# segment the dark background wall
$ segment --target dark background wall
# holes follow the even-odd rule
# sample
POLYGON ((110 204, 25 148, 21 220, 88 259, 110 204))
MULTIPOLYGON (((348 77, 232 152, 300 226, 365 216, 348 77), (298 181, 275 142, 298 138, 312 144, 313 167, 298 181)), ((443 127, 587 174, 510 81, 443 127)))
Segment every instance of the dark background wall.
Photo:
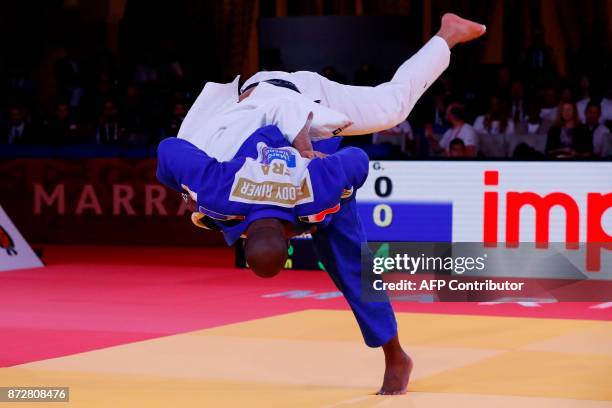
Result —
POLYGON ((411 38, 424 40, 436 32, 440 15, 447 11, 455 11, 489 24, 489 35, 477 49, 472 50, 466 57, 472 62, 497 63, 511 63, 518 60, 523 49, 529 44, 537 27, 544 27, 546 39, 553 49, 562 74, 568 75, 590 63, 601 63, 610 56, 612 40, 612 0, 318 0, 163 0, 157 1, 135 0, 11 0, 0 2, 0 42, 3 52, 1 68, 16 60, 40 66, 41 59, 59 45, 68 42, 85 42, 92 52, 108 51, 127 60, 150 49, 159 49, 167 39, 176 44, 180 52, 189 54, 198 73, 217 79, 230 76, 237 72, 250 74, 259 68, 258 36, 269 36, 265 31, 257 31, 258 18, 317 16, 402 16, 410 18, 410 26, 398 28, 410 32, 411 38), (582 57, 587 54, 600 56, 600 60, 582 57))
POLYGON ((260 64, 265 67, 286 69, 290 71, 305 70, 320 72, 327 66, 333 66, 347 81, 352 82, 354 72, 362 63, 373 62, 382 67, 397 67, 410 55, 416 51, 420 45, 419 27, 420 23, 417 19, 407 16, 366 16, 362 17, 348 16, 308 16, 304 17, 264 18, 259 23, 260 64))

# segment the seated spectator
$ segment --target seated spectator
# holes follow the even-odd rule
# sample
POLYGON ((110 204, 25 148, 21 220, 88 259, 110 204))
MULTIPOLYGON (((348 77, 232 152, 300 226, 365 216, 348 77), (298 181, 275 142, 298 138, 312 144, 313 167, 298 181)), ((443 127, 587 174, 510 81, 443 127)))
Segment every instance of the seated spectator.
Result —
POLYGON ((553 122, 543 118, 540 116, 541 108, 535 101, 531 101, 527 107, 525 120, 522 121, 515 126, 515 134, 530 134, 547 135, 548 131, 552 125, 553 122))
POLYGON ((545 40, 545 31, 543 27, 536 27, 533 29, 531 43, 525 51, 522 58, 524 68, 528 75, 534 82, 546 78, 554 77, 557 71, 552 48, 545 40))
POLYGON ((549 86, 545 88, 542 94, 542 106, 540 115, 542 119, 548 120, 552 122, 556 120, 559 102, 559 100, 556 88, 553 86, 549 86))
POLYGON ((108 100, 103 103, 101 112, 95 134, 95 143, 100 144, 116 144, 124 142, 124 129, 120 124, 118 118, 118 111, 117 106, 114 101, 108 100))
POLYGON ((481 115, 477 117, 474 123, 474 129, 479 137, 479 146, 481 154, 487 157, 505 157, 507 152, 506 143, 506 136, 514 133, 514 123, 509 116, 504 102, 498 96, 492 96, 490 100, 489 110, 485 115, 481 115))
POLYGON ((584 134, 580 134, 579 124, 580 124, 575 105, 571 103, 563 103, 559 105, 557 118, 554 124, 550 129, 548 133, 546 148, 547 155, 557 158, 572 158, 581 155, 586 155, 592 153, 592 140, 586 138, 584 134))
POLYGON ((7 73, 5 83, 0 85, 0 91, 7 100, 25 100, 29 101, 33 99, 35 92, 35 84, 31 77, 30 68, 29 70, 21 59, 17 58, 17 60, 10 61, 8 62, 7 73))
POLYGON ((417 128, 422 128, 428 125, 433 127, 433 132, 437 135, 441 136, 448 129, 448 125, 445 119, 445 115, 448 97, 441 88, 441 86, 437 83, 432 86, 432 90, 426 93, 422 99, 416 105, 411 114, 411 122, 417 128))
POLYGON ((449 150, 448 156, 451 158, 467 158, 468 156, 467 150, 463 140, 459 139, 460 138, 456 138, 450 141, 449 150))
POLYGON ((79 55, 81 50, 72 44, 64 47, 65 55, 56 62, 55 67, 55 75, 57 88, 59 97, 67 101, 72 108, 77 108, 81 106, 84 91, 83 84, 83 70, 79 55))
MULTIPOLYGON (((541 108, 537 102, 532 101, 527 104, 526 113, 526 118, 515 126, 514 134, 509 137, 508 144, 509 149, 508 154, 512 157, 516 157, 516 149, 518 149, 519 145, 523 144, 537 152, 544 153, 546 144, 547 135, 549 130, 552 125, 551 121, 541 118, 540 115, 541 108)), ((526 151, 523 147, 521 151, 524 154, 526 151)), ((534 157, 530 153, 529 157, 534 157)))
POLYGON ((414 137, 412 129, 408 121, 404 121, 394 127, 380 132, 374 133, 372 141, 373 144, 388 144, 391 148, 391 158, 401 158, 407 155, 413 157, 414 137))
POLYGON ((504 103, 499 97, 493 96, 490 100, 489 110, 485 115, 481 115, 477 117, 474 123, 474 130, 478 133, 482 135, 496 136, 500 135, 511 134, 514 132, 514 123, 510 118, 504 103))
POLYGON ((138 56, 138 60, 134 69, 134 81, 138 84, 142 86, 153 85, 157 84, 159 80, 159 72, 157 64, 153 52, 149 51, 143 51, 143 53, 138 56))
POLYGON ((603 157, 607 156, 610 143, 610 132, 608 128, 600 123, 601 112, 601 108, 600 104, 591 101, 587 106, 585 112, 585 119, 586 123, 579 125, 578 130, 580 137, 584 138, 586 144, 590 140, 592 144, 592 152, 594 156, 603 157))
POLYGON ((176 136, 181 125, 187 113, 188 109, 187 105, 181 101, 176 101, 173 106, 172 113, 167 119, 162 129, 162 134, 163 138, 168 137, 176 136))
POLYGON ((28 117, 25 107, 17 105, 15 105, 8 108, 8 123, 3 128, 0 137, 0 142, 2 143, 16 145, 36 144, 38 140, 38 134, 28 117))
POLYGON ((59 102, 56 105, 52 118, 48 121, 45 132, 45 137, 48 143, 46 144, 77 144, 82 142, 82 132, 81 127, 76 120, 72 117, 71 110, 67 102, 59 102))
POLYGON ((123 99, 120 111, 119 121, 125 130, 125 139, 135 145, 144 145, 154 138, 157 142, 158 129, 160 121, 152 111, 153 109, 145 103, 138 87, 133 84, 128 84, 123 94, 123 99))
POLYGON ((462 140, 466 148, 467 157, 476 157, 478 146, 477 136, 473 127, 465 122, 464 109, 462 105, 456 103, 449 106, 446 113, 447 119, 451 124, 451 128, 445 132, 440 142, 438 142, 430 128, 426 128, 426 136, 434 153, 444 152, 448 155, 450 151, 450 142, 454 139, 458 138, 462 140))
POLYGON ((526 104, 524 98, 524 88, 522 82, 518 80, 512 82, 510 90, 510 116, 515 125, 525 120, 526 114, 526 104))
POLYGON ((590 80, 587 75, 582 75, 579 82, 578 87, 579 85, 580 99, 576 102, 576 106, 581 123, 586 123, 585 113, 587 105, 591 100, 590 80))
POLYGON ((612 80, 608 92, 607 97, 604 97, 601 101, 601 114, 600 123, 605 124, 608 128, 612 130, 612 80))
POLYGON ((95 118, 98 112, 99 107, 109 100, 116 100, 119 96, 116 89, 117 81, 116 79, 112 78, 111 73, 103 71, 96 75, 94 82, 91 87, 87 88, 83 100, 82 109, 79 111, 72 110, 73 113, 77 113, 81 112, 82 116, 89 118, 91 120, 95 118))

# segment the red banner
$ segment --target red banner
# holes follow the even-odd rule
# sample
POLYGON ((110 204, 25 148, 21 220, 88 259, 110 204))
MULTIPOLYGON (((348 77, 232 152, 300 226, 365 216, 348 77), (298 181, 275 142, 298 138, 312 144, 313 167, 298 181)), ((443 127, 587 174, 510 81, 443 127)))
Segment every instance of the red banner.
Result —
POLYGON ((98 158, 61 160, 51 159, 13 159, 0 162, 0 203, 28 241, 39 243, 165 245, 223 245, 222 235, 195 227, 190 220, 190 214, 179 194, 159 184, 155 178, 156 159, 134 159, 98 158))

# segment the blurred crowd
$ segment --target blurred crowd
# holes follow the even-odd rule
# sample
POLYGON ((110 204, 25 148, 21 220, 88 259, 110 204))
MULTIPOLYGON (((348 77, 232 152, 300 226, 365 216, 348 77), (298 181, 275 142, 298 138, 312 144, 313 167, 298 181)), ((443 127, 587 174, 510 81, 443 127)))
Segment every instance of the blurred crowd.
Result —
MULTIPOLYGON (((404 123, 386 131, 344 141, 362 146, 373 159, 400 159, 437 157, 541 159, 546 158, 607 158, 612 156, 612 90, 608 76, 584 73, 565 78, 559 76, 544 44, 526 51, 522 62, 514 67, 494 67, 494 74, 487 79, 466 71, 448 72, 434 84, 404 123)), ((203 85, 202 79, 190 77, 186 64, 170 51, 144 55, 129 66, 118 67, 111 54, 99 56, 94 62, 82 60, 79 49, 66 48, 61 56, 54 61, 50 74, 54 95, 52 104, 41 105, 36 97, 38 84, 32 78, 31 72, 16 64, 3 72, 1 80, 3 100, 0 118, 0 144, 53 146, 87 144, 110 144, 126 146, 154 146, 164 137, 175 136, 192 102, 203 85)), ((358 85, 375 85, 385 80, 376 73, 375 64, 362 64, 349 81, 331 67, 326 67, 320 73, 333 80, 358 85)))
POLYGON ((497 83, 485 83, 480 92, 469 88, 457 93, 450 78, 444 77, 417 108, 407 121, 390 130, 374 134, 371 143, 381 146, 374 149, 376 158, 444 157, 461 158, 566 159, 609 159, 612 155, 612 98, 602 83, 594 87, 593 79, 586 74, 574 79, 555 79, 542 82, 512 73, 506 66, 498 70, 497 83))
POLYGON ((134 146, 145 146, 154 145, 165 136, 175 136, 193 98, 189 90, 194 85, 186 83, 186 72, 180 59, 162 47, 158 54, 144 53, 135 61, 127 66, 119 66, 110 53, 93 57, 82 49, 71 47, 64 47, 50 69, 46 70, 44 79, 37 83, 32 72, 18 61, 8 66, 2 78, 3 111, 0 115, 0 144, 40 145, 51 146, 86 144, 112 144, 134 146), (40 95, 48 92, 52 90, 52 103, 42 103, 40 95))

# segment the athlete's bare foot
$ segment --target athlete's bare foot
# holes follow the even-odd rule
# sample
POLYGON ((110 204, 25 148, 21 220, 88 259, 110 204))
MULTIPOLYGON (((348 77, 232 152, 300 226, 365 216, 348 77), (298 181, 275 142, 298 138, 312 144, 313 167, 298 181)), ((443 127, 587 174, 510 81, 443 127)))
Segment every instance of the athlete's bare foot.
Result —
POLYGON ((444 39, 450 48, 460 43, 468 42, 482 36, 486 31, 486 26, 460 17, 451 13, 447 13, 442 16, 440 29, 436 35, 444 39))
POLYGON ((407 354, 402 349, 397 335, 382 347, 385 354, 385 373, 382 388, 376 393, 380 395, 400 395, 406 393, 408 384, 413 366, 413 362, 407 354))

